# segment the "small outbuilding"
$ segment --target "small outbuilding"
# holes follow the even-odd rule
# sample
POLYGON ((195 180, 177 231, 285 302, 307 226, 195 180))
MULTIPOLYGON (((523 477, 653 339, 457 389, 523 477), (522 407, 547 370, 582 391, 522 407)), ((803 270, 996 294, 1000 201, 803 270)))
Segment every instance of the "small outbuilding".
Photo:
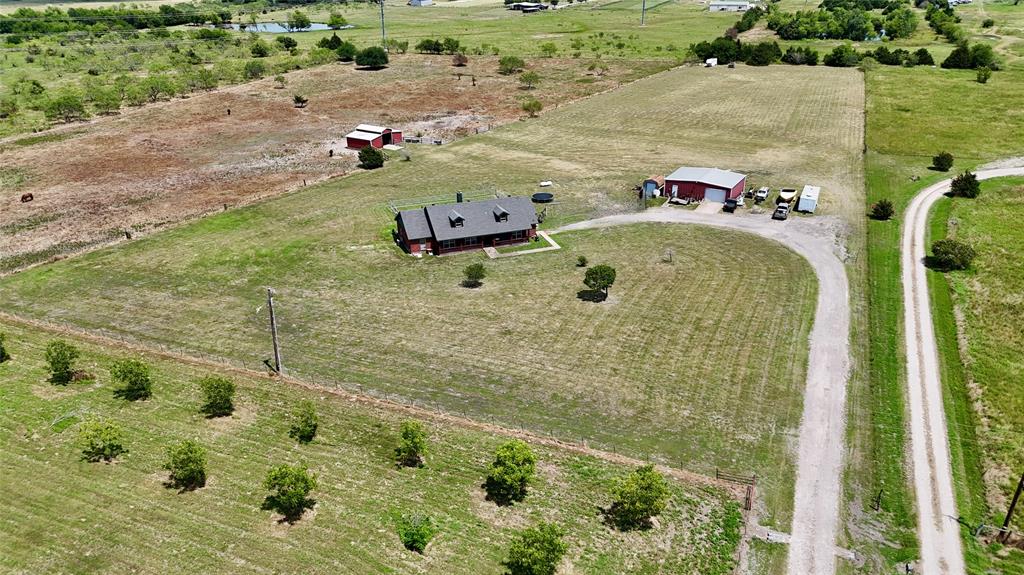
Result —
POLYGON ((696 167, 687 167, 683 166, 666 177, 662 195, 674 199, 688 199, 692 201, 709 201, 722 203, 727 199, 737 198, 742 194, 745 187, 746 175, 716 168, 696 167))
POLYGON ((351 149, 361 149, 368 146, 376 148, 382 148, 387 145, 400 144, 403 140, 403 133, 399 130, 394 130, 387 127, 365 124, 360 124, 354 130, 346 135, 346 146, 351 149))
POLYGON ((820 188, 816 186, 805 185, 801 193, 796 207, 796 211, 809 213, 813 213, 815 210, 817 205, 820 192, 820 188))
POLYGON ((409 0, 408 5, 416 7, 422 7, 434 5, 432 0, 409 0))
POLYGON ((665 176, 653 175, 649 177, 642 183, 641 188, 644 194, 645 198, 651 198, 662 194, 665 184, 665 176))
POLYGON ((398 240, 403 249, 414 255, 429 253, 437 255, 527 242, 536 236, 538 221, 536 211, 528 197, 516 196, 496 199, 433 205, 422 208, 400 211, 396 216, 398 240))
POLYGON ((753 4, 747 1, 733 0, 712 0, 709 5, 709 11, 714 12, 744 12, 752 8, 753 4))

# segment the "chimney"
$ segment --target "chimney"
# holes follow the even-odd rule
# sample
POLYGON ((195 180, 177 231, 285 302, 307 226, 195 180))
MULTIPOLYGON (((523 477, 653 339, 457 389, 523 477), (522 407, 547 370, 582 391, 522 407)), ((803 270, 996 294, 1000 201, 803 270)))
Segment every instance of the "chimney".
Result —
POLYGON ((461 192, 457 192, 456 197, 456 202, 459 203, 463 203, 463 193, 461 192))

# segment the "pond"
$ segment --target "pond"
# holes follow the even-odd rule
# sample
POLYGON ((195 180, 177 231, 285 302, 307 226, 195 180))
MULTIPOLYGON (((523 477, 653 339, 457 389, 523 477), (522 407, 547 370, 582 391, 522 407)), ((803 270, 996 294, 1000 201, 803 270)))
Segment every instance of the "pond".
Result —
MULTIPOLYGON (((235 30, 254 31, 265 33, 293 33, 309 31, 316 31, 331 30, 330 26, 324 23, 311 23, 310 27, 300 30, 288 30, 286 23, 280 22, 262 22, 255 24, 241 24, 233 23, 224 26, 235 30)), ((351 25, 341 27, 341 29, 353 27, 351 25)))

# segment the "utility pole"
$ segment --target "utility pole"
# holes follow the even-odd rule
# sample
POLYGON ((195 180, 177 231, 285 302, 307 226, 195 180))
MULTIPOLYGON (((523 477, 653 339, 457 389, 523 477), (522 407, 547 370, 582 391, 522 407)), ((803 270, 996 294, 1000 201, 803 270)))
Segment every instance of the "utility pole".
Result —
POLYGON ((646 1, 647 0, 643 0, 642 3, 641 23, 640 24, 641 27, 645 26, 646 1))
POLYGON ((1009 534, 1009 526, 1016 506, 1022 491, 1024 488, 1024 474, 1022 474, 1017 486, 1015 494, 1011 502, 1007 513, 1003 523, 1003 531, 1000 538, 1005 541, 1009 534))
POLYGON ((386 40, 385 24, 384 5, 384 0, 378 0, 380 9, 380 21, 381 27, 382 45, 385 51, 388 51, 386 40))
POLYGON ((274 355, 274 369, 280 375, 283 371, 278 336, 278 332, 273 299, 274 293, 273 289, 268 287, 267 290, 267 296, 269 313, 274 355))

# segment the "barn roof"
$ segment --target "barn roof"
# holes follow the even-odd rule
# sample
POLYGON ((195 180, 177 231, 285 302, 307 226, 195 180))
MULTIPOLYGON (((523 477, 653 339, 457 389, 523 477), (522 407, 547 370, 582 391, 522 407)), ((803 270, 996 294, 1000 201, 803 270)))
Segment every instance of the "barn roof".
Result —
POLYGON ((723 170, 716 168, 694 167, 684 167, 679 168, 671 174, 665 177, 666 180, 680 181, 689 181, 708 185, 730 189, 739 183, 746 177, 744 174, 723 170))
POLYGON ((421 209, 414 209, 401 211, 397 214, 396 219, 405 230, 409 240, 415 240, 431 238, 432 234, 425 210, 421 209))
POLYGON ((346 134, 345 138, 353 138, 362 140, 371 141, 382 136, 378 133, 374 133, 357 129, 358 130, 346 134))
POLYGON ((536 211, 529 198, 518 196, 487 200, 473 201, 454 204, 442 204, 425 207, 423 211, 436 239, 440 241, 497 234, 529 229, 537 223, 536 211), (456 225, 455 219, 448 216, 456 212, 462 218, 461 225, 456 225), (507 219, 502 220, 500 216, 503 212, 507 214, 507 219))
POLYGON ((367 124, 359 124, 354 130, 358 131, 374 133, 379 135, 384 133, 388 128, 380 126, 367 124))

